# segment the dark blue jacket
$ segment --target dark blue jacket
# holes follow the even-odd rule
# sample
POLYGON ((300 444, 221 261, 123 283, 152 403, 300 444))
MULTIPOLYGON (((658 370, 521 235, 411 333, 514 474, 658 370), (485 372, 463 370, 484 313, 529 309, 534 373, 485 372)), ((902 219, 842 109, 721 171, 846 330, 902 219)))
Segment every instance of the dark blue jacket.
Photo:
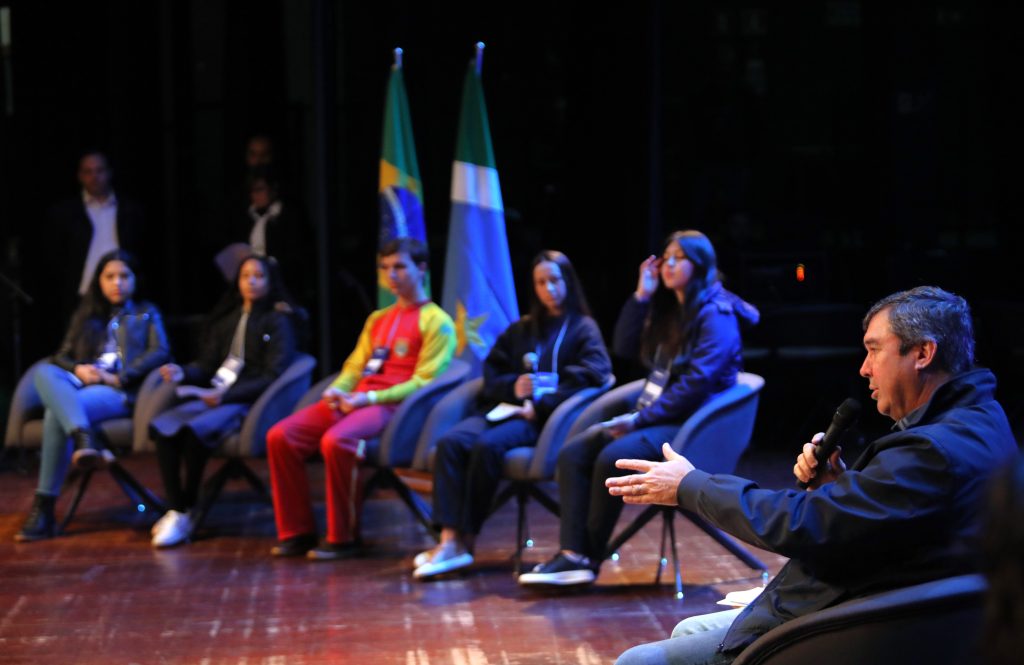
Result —
POLYGON ((685 476, 678 489, 678 504, 744 541, 791 558, 765 591, 735 619, 722 646, 723 651, 738 651, 775 626, 786 621, 855 597, 970 572, 976 567, 971 542, 977 531, 984 486, 990 474, 1017 450, 1005 413, 995 398, 996 379, 989 370, 978 369, 957 376, 939 387, 911 425, 875 440, 844 474, 813 491, 759 489, 753 482, 729 475, 712 475, 696 470, 685 476))
MULTIPOLYGON (((706 292, 685 346, 673 362, 670 381, 657 401, 639 412, 636 422, 637 427, 685 420, 712 396, 734 385, 737 373, 742 369, 740 326, 755 325, 760 317, 756 308, 716 283, 706 292)), ((641 337, 649 309, 649 302, 640 303, 632 295, 624 305, 615 328, 614 350, 617 355, 627 358, 635 358, 639 353, 641 337)))
MULTIPOLYGON (((518 403, 513 390, 516 379, 527 370, 523 364, 523 355, 539 348, 538 371, 551 371, 554 345, 564 319, 547 320, 542 328, 540 341, 533 333, 529 318, 525 317, 510 325, 498 338, 485 360, 483 367, 484 385, 478 400, 484 413, 501 402, 518 403)), ((559 386, 555 392, 543 395, 534 405, 539 428, 560 403, 584 388, 601 386, 611 375, 611 363, 598 326, 591 317, 575 315, 570 317, 566 332, 559 348, 558 361, 559 386)))

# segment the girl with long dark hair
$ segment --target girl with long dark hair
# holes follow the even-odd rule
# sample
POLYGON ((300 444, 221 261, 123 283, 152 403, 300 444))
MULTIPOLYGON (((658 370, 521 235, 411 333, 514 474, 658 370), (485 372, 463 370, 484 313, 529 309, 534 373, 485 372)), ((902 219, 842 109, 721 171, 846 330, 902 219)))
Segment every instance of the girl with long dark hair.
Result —
POLYGON ((135 259, 125 250, 114 250, 101 257, 88 289, 73 316, 63 343, 49 363, 39 367, 34 378, 35 387, 46 409, 43 420, 42 452, 37 493, 31 512, 15 540, 30 541, 52 537, 55 533, 54 507, 70 462, 81 469, 101 468, 113 459, 112 452, 103 448, 94 429, 100 422, 129 415, 139 386, 148 373, 171 358, 160 311, 149 302, 134 300, 136 267, 135 259))
POLYGON ((168 547, 182 543, 190 537, 192 526, 188 511, 196 503, 204 469, 212 450, 218 446, 226 435, 237 430, 251 407, 261 394, 293 361, 295 353, 295 335, 290 317, 299 311, 290 301, 273 260, 262 256, 251 256, 241 261, 235 281, 236 287, 230 290, 211 314, 198 359, 185 366, 167 364, 159 369, 164 381, 179 383, 178 396, 191 398, 152 420, 149 433, 157 445, 157 455, 169 510, 154 526, 152 544, 156 547, 168 547), (182 479, 182 461, 186 470, 182 479))
POLYGON ((423 579, 472 565, 475 539, 489 513, 495 490, 500 481, 505 453, 512 448, 535 444, 545 421, 560 403, 585 387, 600 386, 610 377, 611 364, 598 327, 591 317, 581 285, 569 259, 560 252, 548 250, 537 254, 531 266, 530 313, 507 328, 495 342, 483 365, 484 383, 478 399, 478 413, 456 425, 438 441, 434 485, 434 515, 442 530, 440 545, 416 557, 414 577, 423 579), (503 402, 507 417, 498 420, 493 409, 503 402))
POLYGON ((723 288, 720 282, 714 248, 705 235, 693 230, 675 232, 666 239, 661 259, 652 255, 641 263, 637 288, 622 309, 615 331, 614 352, 622 357, 638 357, 651 370, 634 410, 583 432, 567 442, 558 455, 558 475, 561 504, 561 550, 551 560, 520 576, 520 584, 568 585, 593 582, 622 507, 622 501, 607 494, 604 479, 628 473, 615 467, 617 458, 662 460, 661 443, 672 440, 683 422, 709 398, 735 384, 741 365, 740 324, 755 324, 760 316, 755 308, 723 288))

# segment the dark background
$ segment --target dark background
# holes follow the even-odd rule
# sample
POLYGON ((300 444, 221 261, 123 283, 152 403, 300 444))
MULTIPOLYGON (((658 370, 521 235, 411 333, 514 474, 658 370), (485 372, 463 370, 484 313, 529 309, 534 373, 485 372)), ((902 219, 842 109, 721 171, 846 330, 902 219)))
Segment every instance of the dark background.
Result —
MULTIPOLYGON (((189 357, 191 320, 210 306, 224 286, 209 263, 227 219, 245 209, 243 151, 249 135, 269 133, 286 176, 285 197, 326 233, 326 298, 315 309, 314 349, 325 373, 337 367, 355 340, 373 290, 381 116, 392 47, 401 46, 424 191, 436 295, 440 294, 448 216, 448 190, 462 80, 476 40, 485 41, 484 82, 520 298, 530 257, 543 247, 559 248, 573 258, 607 338, 622 300, 634 289, 637 265, 674 228, 698 228, 712 237, 730 288, 761 307, 766 320, 749 339, 748 368, 767 377, 756 442, 791 446, 824 425, 843 396, 867 397, 859 367, 859 317, 871 302, 895 290, 930 282, 966 296, 975 309, 979 360, 1001 376, 1001 398, 1018 430, 1024 406, 1023 308, 1015 275, 1020 245, 1020 58, 1012 56, 1024 13, 1010 3, 957 1, 643 2, 608 8, 542 3, 354 3, 319 0, 96 2, 68 5, 0 0, 12 9, 13 115, 0 115, 0 271, 22 282, 38 303, 21 311, 21 368, 52 350, 62 331, 39 330, 38 309, 46 306, 47 257, 40 221, 50 204, 79 194, 74 172, 82 150, 97 147, 110 154, 118 197, 140 201, 148 219, 146 287, 168 316, 179 357, 189 357), (807 280, 794 280, 798 263, 806 265, 807 280)), ((0 306, 0 408, 14 385, 14 313, 7 297, 0 306)))

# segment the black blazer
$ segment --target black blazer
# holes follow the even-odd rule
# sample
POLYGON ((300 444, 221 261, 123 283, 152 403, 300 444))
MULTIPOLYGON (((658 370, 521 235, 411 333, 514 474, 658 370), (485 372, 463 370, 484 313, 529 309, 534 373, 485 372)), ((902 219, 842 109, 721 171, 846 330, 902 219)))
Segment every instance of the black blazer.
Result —
MULTIPOLYGON (((43 330, 62 329, 66 326, 79 301, 78 291, 92 235, 92 225, 81 197, 56 204, 48 211, 46 227, 48 231, 43 238, 46 248, 45 266, 39 266, 37 270, 45 272, 36 280, 34 296, 47 312, 43 322, 43 330)), ((146 268, 145 257, 141 255, 144 221, 141 207, 132 201, 119 198, 116 222, 119 246, 135 255, 143 272, 146 268)))
MULTIPOLYGON (((285 371, 294 358, 296 351, 295 338, 289 314, 276 310, 272 302, 265 300, 253 305, 246 328, 244 366, 236 382, 226 391, 222 399, 222 403, 253 403, 273 381, 285 371)), ((230 347, 241 313, 241 307, 235 307, 211 323, 203 339, 199 358, 183 367, 185 377, 182 383, 206 386, 229 353, 230 347)))

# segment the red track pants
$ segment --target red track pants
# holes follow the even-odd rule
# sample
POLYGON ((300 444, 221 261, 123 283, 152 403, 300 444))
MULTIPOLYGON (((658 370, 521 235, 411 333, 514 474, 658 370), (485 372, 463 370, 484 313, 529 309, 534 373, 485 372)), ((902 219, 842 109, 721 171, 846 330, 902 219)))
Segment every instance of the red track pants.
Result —
POLYGON ((279 539, 317 532, 312 506, 305 461, 319 449, 325 463, 327 522, 327 539, 329 543, 342 544, 352 540, 358 535, 358 520, 362 499, 358 481, 358 467, 365 454, 365 440, 377 436, 382 432, 396 410, 398 405, 372 405, 345 414, 329 408, 322 400, 274 424, 267 434, 267 453, 271 476, 276 525, 279 539))

